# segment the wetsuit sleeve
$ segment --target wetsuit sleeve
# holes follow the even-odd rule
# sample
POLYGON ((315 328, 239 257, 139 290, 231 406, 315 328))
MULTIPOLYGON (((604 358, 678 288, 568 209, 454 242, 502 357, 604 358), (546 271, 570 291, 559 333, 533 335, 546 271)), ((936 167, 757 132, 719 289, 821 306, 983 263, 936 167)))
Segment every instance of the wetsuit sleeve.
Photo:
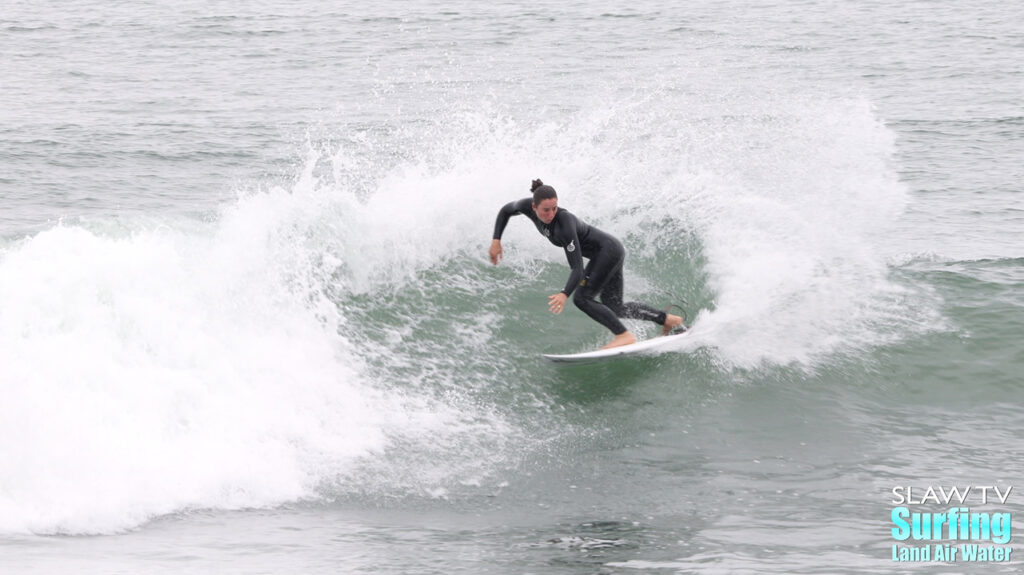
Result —
POLYGON ((510 217, 526 213, 526 210, 531 209, 532 203, 531 198, 525 198, 520 200, 511 202, 507 204, 500 209, 496 219, 492 238, 500 240, 510 217))
POLYGON ((582 252, 577 230, 575 217, 570 216, 564 224, 567 224, 565 229, 566 237, 569 241, 564 248, 567 260, 571 270, 570 274, 565 287, 562 291, 570 297, 584 276, 584 268, 582 252))

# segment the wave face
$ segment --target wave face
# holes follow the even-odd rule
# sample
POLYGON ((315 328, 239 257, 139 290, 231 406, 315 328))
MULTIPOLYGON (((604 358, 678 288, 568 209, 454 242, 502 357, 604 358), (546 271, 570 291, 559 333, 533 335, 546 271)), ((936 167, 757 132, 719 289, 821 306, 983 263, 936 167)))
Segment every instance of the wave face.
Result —
POLYGON ((542 296, 566 274, 560 253, 515 219, 506 233, 507 261, 493 269, 483 259, 497 207, 525 195, 530 179, 540 176, 559 190, 561 205, 625 240, 629 250, 627 291, 657 301, 670 291, 700 310, 690 347, 705 349, 722 369, 793 364, 809 370, 835 353, 852 353, 917 332, 933 321, 927 303, 907 305, 908 288, 893 280, 875 238, 901 214, 907 194, 890 167, 894 138, 860 99, 724 98, 712 102, 662 87, 649 90, 641 101, 609 97, 537 125, 491 103, 478 110, 455 110, 430 122, 331 132, 312 137, 291 179, 250 189, 207 222, 183 219, 111 227, 65 223, 8 245, 0 260, 0 353, 5 393, 0 412, 1 467, 0 529, 16 532, 98 533, 129 529, 155 516, 201 508, 235 509, 354 496, 406 495, 445 496, 449 490, 494 481, 525 452, 542 447, 551 417, 538 365, 523 355, 544 345, 576 347, 603 337, 579 314, 564 329, 543 317, 542 296))

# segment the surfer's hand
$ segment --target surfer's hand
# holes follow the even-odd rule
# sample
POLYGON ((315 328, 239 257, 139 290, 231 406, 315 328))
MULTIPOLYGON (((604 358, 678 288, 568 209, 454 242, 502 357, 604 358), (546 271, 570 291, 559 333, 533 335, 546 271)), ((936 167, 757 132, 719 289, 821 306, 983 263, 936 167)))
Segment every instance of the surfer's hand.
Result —
POLYGON ((496 266, 501 258, 502 258, 503 252, 500 240, 494 239, 491 244, 489 251, 489 256, 492 264, 496 266))
POLYGON ((563 311, 565 303, 568 297, 564 292, 559 292, 559 293, 549 296, 549 310, 555 314, 559 314, 563 311))

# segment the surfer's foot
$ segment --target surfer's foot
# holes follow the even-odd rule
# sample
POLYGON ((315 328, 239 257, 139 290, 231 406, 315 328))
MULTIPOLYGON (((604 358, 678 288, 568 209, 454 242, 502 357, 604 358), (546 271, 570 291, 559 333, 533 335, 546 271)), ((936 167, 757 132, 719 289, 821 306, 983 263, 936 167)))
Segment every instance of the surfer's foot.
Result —
POLYGON ((679 333, 686 330, 685 326, 683 324, 683 318, 680 316, 668 314, 662 330, 661 335, 664 336, 671 334, 674 332, 679 333))
POLYGON ((607 349, 636 343, 636 338, 631 332, 627 331, 615 336, 613 340, 601 349, 607 349))

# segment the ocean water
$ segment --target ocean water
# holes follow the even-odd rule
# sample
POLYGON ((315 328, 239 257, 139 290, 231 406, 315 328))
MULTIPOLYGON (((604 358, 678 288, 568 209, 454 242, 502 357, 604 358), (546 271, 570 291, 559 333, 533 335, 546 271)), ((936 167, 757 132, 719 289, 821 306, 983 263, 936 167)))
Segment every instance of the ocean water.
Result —
POLYGON ((957 505, 922 493, 973 487, 963 507, 987 517, 1024 511, 1024 183, 1024 8, 1014 3, 953 0, 886 2, 513 3, 123 2, 4 0, 0 19, 0 573, 1017 573, 1021 561, 934 560, 935 545, 998 544, 994 535, 897 538, 893 509, 939 514, 957 505), (551 317, 545 303, 569 273, 561 256, 520 217, 509 222, 502 265, 490 266, 486 252, 496 211, 540 177, 558 189, 562 206, 624 240, 627 296, 663 306, 684 301, 693 327, 686 343, 662 355, 595 366, 555 367, 538 356, 596 348, 609 335, 575 309, 551 317), (900 548, 930 548, 930 561, 896 561, 900 548))

